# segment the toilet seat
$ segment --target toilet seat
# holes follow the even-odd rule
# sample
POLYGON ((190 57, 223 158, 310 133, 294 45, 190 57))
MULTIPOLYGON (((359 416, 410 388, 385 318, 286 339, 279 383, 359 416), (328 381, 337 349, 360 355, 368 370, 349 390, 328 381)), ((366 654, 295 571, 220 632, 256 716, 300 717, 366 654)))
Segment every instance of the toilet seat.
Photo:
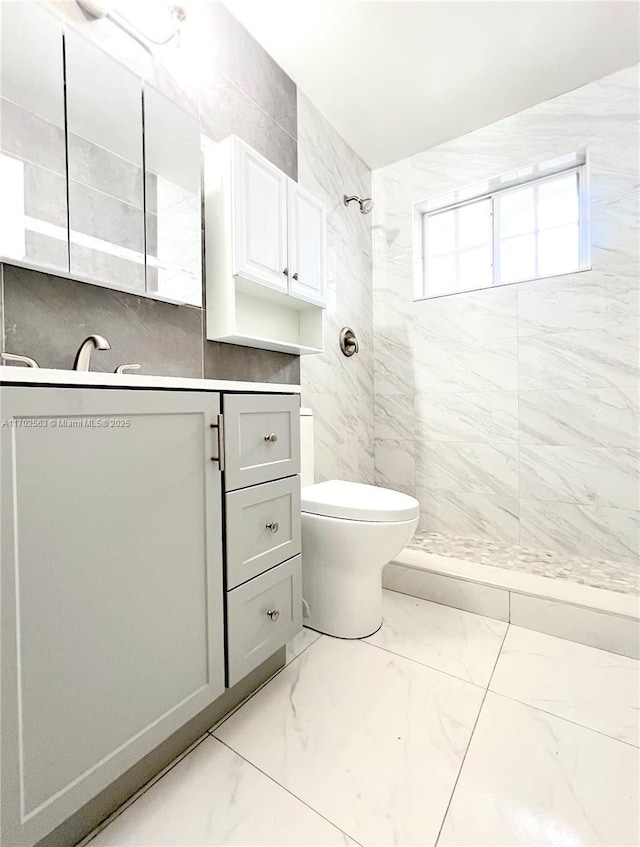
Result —
POLYGON ((337 480, 333 480, 308 486, 302 488, 302 512, 327 517, 331 517, 357 521, 378 522, 401 522, 416 519, 419 514, 419 505, 416 499, 400 492, 374 486, 337 480))

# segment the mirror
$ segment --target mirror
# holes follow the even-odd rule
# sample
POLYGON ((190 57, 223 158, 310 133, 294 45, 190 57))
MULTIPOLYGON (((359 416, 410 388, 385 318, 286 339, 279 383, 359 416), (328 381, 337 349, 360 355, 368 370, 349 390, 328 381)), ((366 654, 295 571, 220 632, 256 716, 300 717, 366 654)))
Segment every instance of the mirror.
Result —
POLYGON ((144 134, 145 154, 146 212, 147 290, 165 297, 197 305, 202 304, 201 185, 200 135, 199 121, 172 101, 150 86, 144 86, 144 134))
POLYGON ((141 81, 138 77, 75 32, 67 30, 65 37, 68 155, 70 248, 70 272, 92 281, 98 281, 123 289, 145 291, 145 252, 141 81))
POLYGON ((32 263, 43 268, 64 271, 69 270, 64 107, 63 38, 61 23, 36 2, 1 3, 0 103, 0 257, 32 263))

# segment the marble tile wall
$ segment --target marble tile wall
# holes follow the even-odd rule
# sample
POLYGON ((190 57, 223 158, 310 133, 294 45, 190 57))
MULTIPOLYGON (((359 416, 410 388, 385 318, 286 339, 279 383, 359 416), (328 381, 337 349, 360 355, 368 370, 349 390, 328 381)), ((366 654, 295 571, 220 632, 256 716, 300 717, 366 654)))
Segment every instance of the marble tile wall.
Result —
POLYGON ((301 357, 302 403, 314 411, 315 478, 318 482, 333 478, 370 483, 374 482, 373 331, 371 216, 361 216, 354 204, 346 208, 343 203, 344 193, 371 197, 371 172, 308 99, 298 91, 298 167, 300 184, 326 203, 328 214, 329 305, 325 314, 325 350, 323 354, 301 357), (351 326, 358 338, 361 350, 349 359, 339 349, 339 332, 343 326, 351 326))
POLYGON ((375 480, 419 496, 422 530, 488 539, 595 559, 637 563, 640 551, 639 415, 638 390, 640 174, 638 68, 634 66, 432 149, 373 172, 375 207, 373 215, 375 371, 375 480), (592 271, 413 303, 412 203, 585 147, 589 155, 592 271))
MULTIPOLYGON (((182 32, 180 50, 170 46, 152 52, 107 19, 95 20, 74 3, 66 0, 40 0, 43 5, 142 78, 200 119, 202 131, 215 142, 235 132, 296 180, 298 171, 297 88, 289 77, 221 4, 212 0, 192 0, 188 5, 188 18, 182 32)), ((206 341, 201 310, 147 301, 133 293, 116 293, 51 275, 5 267, 5 304, 3 328, 8 350, 36 357, 42 366, 65 367, 80 343, 85 327, 120 342, 120 354, 142 363, 146 372, 298 383, 300 370, 298 357, 206 341), (185 326, 195 336, 185 339, 185 326)), ((131 262, 108 256, 109 262, 100 272, 124 285, 131 274, 131 262)), ((91 275, 96 252, 75 246, 74 264, 79 272, 91 275)), ((91 198, 83 195, 75 205, 85 226, 91 224, 91 198)), ((52 245, 41 241, 30 246, 30 256, 36 262, 52 245)), ((95 357, 95 366, 107 369, 107 359, 95 357)), ((130 279, 131 287, 141 288, 141 280, 130 279)), ((95 233, 105 235, 101 221, 95 233)), ((59 267, 66 267, 63 255, 59 267)), ((83 157, 76 156, 79 168, 83 157)))

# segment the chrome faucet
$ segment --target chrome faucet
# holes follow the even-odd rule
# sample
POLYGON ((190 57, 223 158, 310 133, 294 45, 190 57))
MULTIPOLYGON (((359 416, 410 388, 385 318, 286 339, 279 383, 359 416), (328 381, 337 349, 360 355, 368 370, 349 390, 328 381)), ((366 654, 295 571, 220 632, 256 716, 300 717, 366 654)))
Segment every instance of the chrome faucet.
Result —
POLYGON ((112 348, 109 343, 103 336, 97 335, 89 335, 82 343, 76 355, 74 363, 73 369, 77 371, 89 371, 90 367, 91 354, 94 349, 101 350, 108 350, 112 348))

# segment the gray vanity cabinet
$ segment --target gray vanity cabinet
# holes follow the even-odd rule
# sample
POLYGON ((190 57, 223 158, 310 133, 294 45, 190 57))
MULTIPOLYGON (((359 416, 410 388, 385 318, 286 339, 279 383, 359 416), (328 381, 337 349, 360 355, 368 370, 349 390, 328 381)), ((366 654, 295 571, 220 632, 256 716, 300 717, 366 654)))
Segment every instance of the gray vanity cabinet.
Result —
POLYGON ((300 430, 300 395, 224 395, 223 399, 224 413, 225 560, 226 588, 227 686, 234 685, 276 650, 283 646, 302 629, 300 430))
POLYGON ((1 460, 2 580, 2 825, 0 844, 13 846, 34 844, 224 692, 225 687, 221 523, 221 486, 215 426, 220 408, 219 394, 204 392, 6 386, 2 390, 1 460))

